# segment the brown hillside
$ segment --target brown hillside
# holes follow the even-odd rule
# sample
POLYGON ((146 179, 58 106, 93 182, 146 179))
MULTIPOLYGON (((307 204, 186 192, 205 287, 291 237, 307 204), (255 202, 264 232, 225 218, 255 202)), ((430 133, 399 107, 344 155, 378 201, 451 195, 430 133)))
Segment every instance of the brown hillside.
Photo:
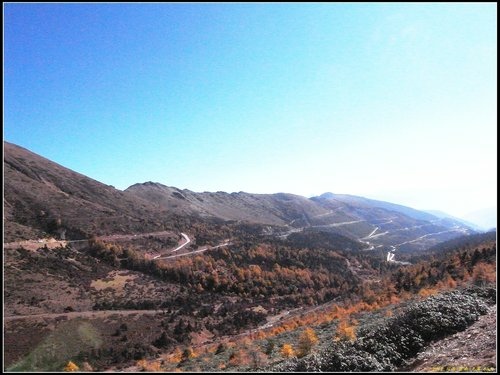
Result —
POLYGON ((56 233, 65 228, 68 236, 78 237, 88 233, 102 234, 106 233, 161 229, 160 213, 152 204, 126 192, 121 191, 80 174, 13 144, 4 141, 4 176, 5 242, 28 238, 42 231, 56 233))
POLYGON ((308 228, 342 235, 359 242, 369 249, 394 247, 398 250, 420 250, 434 244, 471 232, 469 228, 440 220, 428 214, 406 207, 359 197, 328 194, 313 199, 291 194, 262 194, 214 192, 197 193, 151 182, 136 184, 123 191, 101 183, 71 170, 18 146, 4 142, 4 174, 5 242, 37 238, 46 233, 56 237, 64 234, 66 238, 82 238, 92 234, 99 235, 117 233, 139 233, 169 230, 183 222, 182 226, 186 231, 194 218, 213 218, 226 221, 237 221, 283 227, 269 230, 269 234, 284 236, 308 228))

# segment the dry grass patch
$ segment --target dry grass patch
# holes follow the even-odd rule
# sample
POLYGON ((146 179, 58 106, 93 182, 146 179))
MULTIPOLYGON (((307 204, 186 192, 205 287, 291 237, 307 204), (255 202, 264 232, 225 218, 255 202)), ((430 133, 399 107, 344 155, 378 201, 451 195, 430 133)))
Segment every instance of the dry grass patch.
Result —
POLYGON ((129 282, 133 282, 137 277, 137 275, 132 274, 128 271, 113 270, 109 272, 106 278, 92 281, 90 286, 98 291, 108 289, 112 289, 116 294, 123 295, 125 285, 129 282))

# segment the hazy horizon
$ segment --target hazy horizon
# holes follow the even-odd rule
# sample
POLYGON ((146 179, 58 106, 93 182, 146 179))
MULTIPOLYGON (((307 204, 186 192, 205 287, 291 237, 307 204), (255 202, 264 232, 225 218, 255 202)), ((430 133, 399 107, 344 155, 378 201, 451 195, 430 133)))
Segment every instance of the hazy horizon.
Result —
POLYGON ((123 190, 132 184, 151 181, 188 190, 263 193, 285 192, 309 197, 328 192, 361 196, 425 210, 438 210, 464 219, 471 212, 496 207, 497 185, 497 96, 497 17, 495 4, 219 4, 215 3, 181 4, 10 4, 4 4, 4 139, 94 179, 123 190))

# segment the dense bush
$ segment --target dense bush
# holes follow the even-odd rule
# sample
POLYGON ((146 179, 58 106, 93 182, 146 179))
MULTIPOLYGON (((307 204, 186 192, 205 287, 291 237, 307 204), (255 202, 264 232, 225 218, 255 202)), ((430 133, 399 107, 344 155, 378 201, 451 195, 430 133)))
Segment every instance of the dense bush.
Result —
POLYGON ((360 333, 364 336, 358 340, 355 344, 360 350, 364 350, 372 355, 381 363, 385 370, 391 370, 394 365, 399 366, 405 358, 408 358, 417 353, 420 349, 424 347, 424 341, 419 333, 405 325, 401 325, 394 319, 374 331, 360 333))
POLYGON ((335 343, 321 353, 312 356, 305 361, 299 361, 297 367, 296 371, 306 371, 310 372, 327 371, 356 371, 360 372, 367 371, 382 371, 387 370, 374 356, 369 353, 346 341, 335 343))
POLYGON ((466 289, 466 292, 471 295, 484 299, 486 303, 491 304, 496 304, 496 288, 486 286, 486 287, 471 286, 466 289))
POLYGON ((400 326, 412 328, 421 336, 425 342, 436 340, 465 329, 479 318, 479 316, 487 312, 487 306, 483 300, 471 295, 457 291, 453 291, 426 300, 416 304, 403 315, 396 318, 395 324, 400 326))
POLYGON ((391 371, 402 365, 406 359, 413 357, 428 343, 465 329, 477 320, 479 316, 487 312, 487 300, 491 301, 492 292, 486 289, 470 288, 465 290, 448 292, 412 304, 400 315, 390 318, 384 324, 373 330, 361 329, 358 333, 358 340, 352 343, 345 341, 335 342, 326 349, 309 355, 299 360, 295 359, 284 361, 274 366, 271 370, 280 372, 291 371, 307 371, 311 372, 326 371, 391 371))

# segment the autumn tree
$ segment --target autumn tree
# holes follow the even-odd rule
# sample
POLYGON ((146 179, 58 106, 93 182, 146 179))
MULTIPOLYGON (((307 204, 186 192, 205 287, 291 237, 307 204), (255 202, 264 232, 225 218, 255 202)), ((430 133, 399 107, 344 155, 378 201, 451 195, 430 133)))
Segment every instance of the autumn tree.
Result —
POLYGON ((295 356, 295 352, 292 345, 290 344, 286 344, 286 343, 282 345, 281 352, 282 356, 287 358, 295 356))
POLYGON ((160 362, 156 362, 156 361, 149 362, 145 359, 141 359, 136 362, 136 365, 141 368, 142 371, 149 372, 157 372, 161 370, 161 366, 160 362))
POLYGON ((183 357, 183 352, 178 348, 176 348, 173 353, 170 354, 167 358, 168 362, 171 363, 180 363, 183 357))
POLYGON ((191 347, 187 347, 183 352, 182 354, 181 363, 189 360, 196 357, 196 355, 195 353, 191 347))
POLYGON ((246 350, 241 349, 232 353, 229 358, 229 365, 234 366, 245 366, 249 364, 251 360, 246 350))
POLYGON ((338 325, 336 333, 334 339, 336 341, 346 340, 349 341, 354 341, 356 338, 355 330, 356 326, 357 325, 349 323, 347 320, 341 320, 338 325))
POLYGON ((496 272, 495 265, 482 262, 478 262, 473 269, 472 276, 472 280, 475 285, 484 285, 487 283, 494 283, 496 280, 496 272))
POLYGON ((312 348, 318 341, 317 335, 316 335, 315 331, 311 328, 307 327, 302 333, 299 338, 298 349, 298 356, 301 357, 306 355, 310 352, 312 348))
POLYGON ((157 372, 161 371, 161 363, 156 361, 155 362, 151 362, 145 369, 146 372, 157 372))

